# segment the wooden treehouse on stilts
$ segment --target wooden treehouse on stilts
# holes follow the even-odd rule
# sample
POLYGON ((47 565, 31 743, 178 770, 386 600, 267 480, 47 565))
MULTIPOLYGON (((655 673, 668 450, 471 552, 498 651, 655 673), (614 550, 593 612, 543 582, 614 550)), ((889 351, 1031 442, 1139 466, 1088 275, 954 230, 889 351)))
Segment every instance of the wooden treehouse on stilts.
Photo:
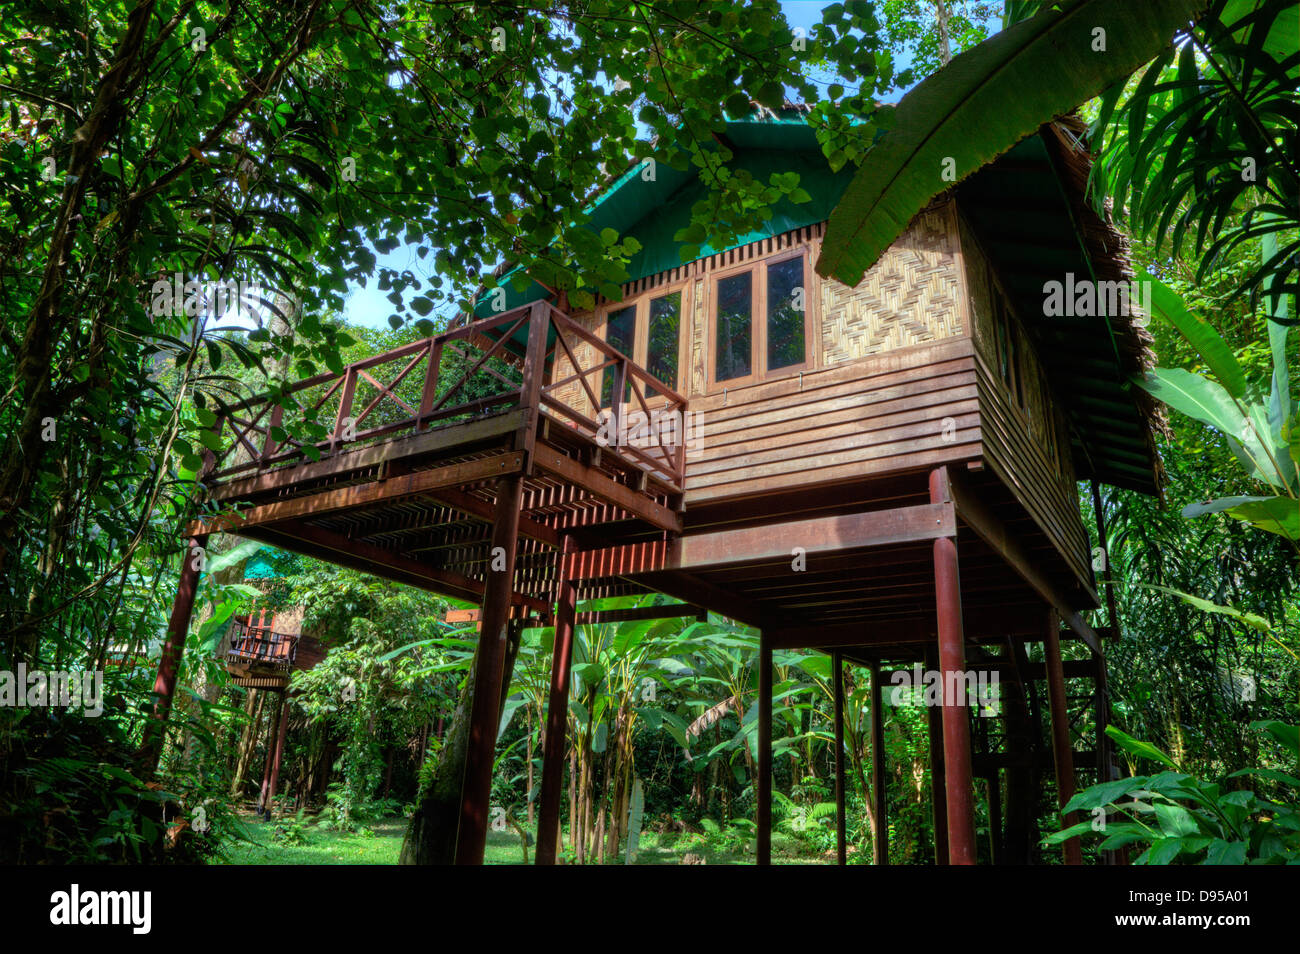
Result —
MULTIPOLYGON (((1154 411, 1126 382, 1147 360, 1142 330, 1120 315, 1047 316, 1044 282, 1128 280, 1123 241, 1083 201, 1089 161, 1074 120, 1052 122, 927 207, 854 288, 815 273, 824 224, 852 175, 830 172, 799 109, 730 124, 721 140, 756 178, 796 170, 812 201, 777 205, 767 231, 683 264, 673 237, 705 190, 692 171, 628 172, 595 205, 591 223, 640 240, 621 298, 580 313, 539 285, 434 337, 297 383, 289 391, 294 414, 322 422, 321 438, 309 447, 285 436, 286 411, 262 398, 224 408, 216 426, 225 451, 211 455, 206 475, 213 515, 189 528, 194 544, 223 531, 481 604, 481 626, 457 861, 482 862, 506 643, 526 624, 556 626, 536 861, 556 861, 570 665, 578 600, 658 591, 691 605, 660 610, 665 617, 707 609, 758 628, 758 862, 770 860, 773 651, 800 648, 830 652, 839 688, 845 660, 869 668, 873 678, 873 791, 878 863, 887 861, 881 707, 895 672, 936 671, 955 688, 974 670, 998 677, 998 716, 983 716, 964 690, 945 692, 929 719, 938 862, 976 862, 975 783, 985 786, 992 832, 986 860, 1025 863, 1035 850, 1040 783, 1050 777, 1063 804, 1079 776, 1110 778, 1104 648, 1115 610, 1102 614, 1076 486, 1083 479, 1155 494, 1160 479, 1151 436, 1154 411), (1070 639, 1086 647, 1086 659, 1061 653, 1070 639)), ((181 580, 171 633, 184 633, 196 582, 192 568, 181 580)), ((164 715, 175 680, 175 638, 164 655, 157 686, 164 715)), ((838 765, 840 860, 844 861, 843 748, 838 765)), ((1067 862, 1081 858, 1076 840, 1065 845, 1067 862)))

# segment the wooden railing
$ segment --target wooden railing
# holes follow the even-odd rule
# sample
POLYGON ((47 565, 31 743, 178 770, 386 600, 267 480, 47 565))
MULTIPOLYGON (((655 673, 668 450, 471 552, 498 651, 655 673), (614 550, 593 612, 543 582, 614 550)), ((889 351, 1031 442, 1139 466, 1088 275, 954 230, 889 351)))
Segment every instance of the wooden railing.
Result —
POLYGON ((572 373, 541 388, 540 400, 543 408, 594 439, 614 437, 613 448, 619 453, 679 488, 684 480, 687 415, 687 401, 619 351, 585 329, 554 307, 549 308, 549 324, 556 337, 548 356, 566 358, 572 373), (577 380, 591 407, 599 410, 604 402, 601 392, 606 369, 613 369, 609 407, 597 415, 606 417, 604 421, 594 420, 558 399, 557 391, 577 380), (580 360, 578 342, 586 343, 595 353, 595 361, 585 368, 580 360), (648 431, 644 447, 637 444, 637 430, 648 431), (668 444, 659 440, 666 428, 672 431, 673 440, 668 444), (640 414, 642 419, 630 427, 628 418, 640 414), (595 388, 590 378, 595 375, 595 388))
POLYGON ((237 618, 232 628, 230 645, 225 655, 228 661, 243 663, 254 663, 286 672, 292 668, 300 635, 273 632, 263 613, 260 623, 255 623, 252 616, 237 618))
POLYGON ((535 409, 527 444, 531 449, 541 415, 552 417, 597 441, 613 435, 612 449, 650 474, 680 489, 684 477, 686 400, 549 303, 536 303, 459 326, 443 333, 296 383, 242 402, 219 406, 204 469, 206 478, 218 482, 332 456, 405 431, 415 432, 520 406, 535 409), (603 423, 560 399, 559 389, 577 379, 594 408, 600 408, 599 387, 604 370, 613 368, 616 395, 629 394, 629 401, 611 401, 603 423), (639 446, 621 441, 627 416, 637 412, 666 424, 675 436, 674 444, 639 446), (525 329, 527 345, 522 359, 505 346, 525 329), (561 381, 548 381, 562 357, 571 372, 561 381), (580 358, 588 352, 596 357, 584 363, 580 358), (588 379, 595 374, 596 391, 588 379))

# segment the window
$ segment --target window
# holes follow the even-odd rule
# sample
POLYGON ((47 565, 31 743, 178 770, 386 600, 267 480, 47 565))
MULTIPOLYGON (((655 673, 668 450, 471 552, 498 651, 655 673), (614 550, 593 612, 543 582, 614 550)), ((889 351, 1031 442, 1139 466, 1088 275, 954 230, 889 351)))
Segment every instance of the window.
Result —
POLYGON ((681 335, 682 304, 681 290, 649 299, 648 326, 645 368, 653 377, 674 389, 678 390, 678 372, 681 335))
MULTIPOLYGON (((630 305, 611 312, 607 315, 605 341, 626 356, 635 358, 636 305, 630 305)), ((611 367, 605 370, 602 383, 601 400, 603 406, 608 406, 615 383, 615 368, 611 367)), ((624 402, 628 399, 628 389, 625 388, 624 402)))
MULTIPOLYGON (((610 306, 605 317, 605 341, 670 388, 679 391, 680 352, 682 341, 681 328, 684 311, 684 294, 681 288, 668 291, 660 288, 634 301, 610 306)), ((615 368, 607 368, 604 374, 601 395, 602 408, 609 406, 614 386, 615 368)), ((624 390, 623 402, 631 401, 630 383, 624 390)), ((647 389, 646 398, 653 397, 654 389, 647 389)))
POLYGON ((752 273, 747 271, 740 274, 719 280, 716 287, 717 310, 716 315, 716 379, 722 381, 750 376, 753 338, 752 289, 752 273))
POLYGON ((803 258, 794 258, 767 267, 767 370, 771 371, 804 364, 806 357, 803 258))
POLYGON ((802 369, 809 364, 808 308, 805 281, 807 270, 807 253, 801 249, 797 254, 763 261, 713 279, 712 287, 711 382, 718 385, 751 383, 777 372, 802 369))

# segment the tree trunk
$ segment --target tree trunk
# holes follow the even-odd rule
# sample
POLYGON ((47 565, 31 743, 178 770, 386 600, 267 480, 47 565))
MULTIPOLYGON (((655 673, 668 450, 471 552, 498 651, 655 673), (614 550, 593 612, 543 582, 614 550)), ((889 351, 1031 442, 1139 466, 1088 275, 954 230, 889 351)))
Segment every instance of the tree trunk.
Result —
MULTIPOLYGON (((451 723, 441 749, 433 780, 423 794, 406 833, 399 859, 399 865, 449 865, 455 862, 461 803, 461 794, 467 757, 474 682, 477 665, 477 653, 461 691, 451 723)), ((498 723, 506 701, 519 646, 521 631, 513 626, 508 628, 509 637, 504 664, 498 723)))
POLYGON ((256 689, 250 689, 245 711, 249 717, 244 729, 235 770, 231 784, 230 793, 232 798, 240 797, 248 767, 251 760, 257 737, 257 731, 261 718, 264 693, 256 689))

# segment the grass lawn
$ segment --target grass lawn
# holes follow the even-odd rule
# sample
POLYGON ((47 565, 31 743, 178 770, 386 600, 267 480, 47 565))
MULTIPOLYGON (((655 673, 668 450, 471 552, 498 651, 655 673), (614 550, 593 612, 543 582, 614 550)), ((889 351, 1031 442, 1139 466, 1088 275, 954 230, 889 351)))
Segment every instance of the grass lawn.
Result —
MULTIPOLYGON (((404 817, 392 817, 370 824, 370 834, 324 830, 311 825, 304 826, 306 844, 282 845, 271 841, 272 826, 246 818, 246 830, 251 842, 239 842, 228 846, 223 864, 238 865, 391 865, 397 863, 407 822, 404 817)), ((700 836, 646 832, 641 837, 637 864, 656 865, 680 865, 688 852, 702 858, 705 864, 753 864, 753 851, 724 850, 710 846, 700 836)), ((485 860, 489 864, 521 864, 523 859, 519 835, 512 831, 489 831, 485 860)), ((822 864, 830 861, 810 852, 807 846, 780 832, 773 832, 773 862, 780 864, 822 864)), ((533 860, 533 848, 529 847, 529 862, 533 860)))

